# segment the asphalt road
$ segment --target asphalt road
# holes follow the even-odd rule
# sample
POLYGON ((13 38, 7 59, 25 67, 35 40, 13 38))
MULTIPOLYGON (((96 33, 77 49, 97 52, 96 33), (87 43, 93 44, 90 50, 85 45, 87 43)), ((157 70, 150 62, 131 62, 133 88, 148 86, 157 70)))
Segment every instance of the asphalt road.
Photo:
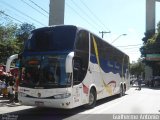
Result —
POLYGON ((113 118, 113 115, 118 114, 159 114, 160 112, 160 90, 159 88, 153 89, 143 87, 141 91, 137 90, 136 91, 136 87, 132 87, 131 89, 126 92, 126 95, 120 98, 116 96, 111 97, 98 101, 96 107, 88 110, 82 107, 75 108, 70 110, 59 109, 51 108, 43 108, 27 106, 23 106, 18 104, 12 105, 7 104, 7 100, 0 98, 0 109, 1 119, 6 120, 6 118, 8 118, 18 120, 46 120, 86 120, 95 120, 99 119, 99 120, 108 118, 113 118))

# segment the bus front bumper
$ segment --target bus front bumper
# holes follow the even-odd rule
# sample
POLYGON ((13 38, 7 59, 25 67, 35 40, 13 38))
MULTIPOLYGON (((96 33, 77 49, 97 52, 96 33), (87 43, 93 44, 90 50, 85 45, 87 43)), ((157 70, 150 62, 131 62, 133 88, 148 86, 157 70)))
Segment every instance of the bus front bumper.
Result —
POLYGON ((72 107, 71 97, 62 99, 46 99, 32 98, 23 97, 19 97, 19 102, 23 105, 32 106, 47 107, 58 108, 71 109, 72 107))

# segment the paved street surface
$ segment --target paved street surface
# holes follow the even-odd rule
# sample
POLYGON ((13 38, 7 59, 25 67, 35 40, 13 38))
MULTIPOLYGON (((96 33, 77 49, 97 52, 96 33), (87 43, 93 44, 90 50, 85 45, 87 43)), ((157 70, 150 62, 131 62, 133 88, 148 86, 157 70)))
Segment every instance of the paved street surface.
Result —
POLYGON ((159 114, 160 112, 160 89, 158 88, 156 89, 144 88, 143 87, 141 91, 136 90, 136 87, 132 87, 129 91, 127 91, 125 96, 119 98, 115 96, 101 100, 97 102, 97 106, 95 108, 88 110, 82 107, 79 107, 71 110, 67 110, 50 108, 43 108, 27 106, 23 106, 17 103, 18 104, 11 105, 6 102, 9 101, 1 98, 0 99, 0 114, 2 114, 3 119, 6 117, 18 119, 23 120, 39 119, 42 120, 53 120, 51 119, 58 120, 62 119, 67 120, 71 120, 69 119, 76 120, 84 120, 84 119, 88 120, 99 119, 95 117, 102 117, 100 118, 107 117, 104 115, 109 114, 159 114))

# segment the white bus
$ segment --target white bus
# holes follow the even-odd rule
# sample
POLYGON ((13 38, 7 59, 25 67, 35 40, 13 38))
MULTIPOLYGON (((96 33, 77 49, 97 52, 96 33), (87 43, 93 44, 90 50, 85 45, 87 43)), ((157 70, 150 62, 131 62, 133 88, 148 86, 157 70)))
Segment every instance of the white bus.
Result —
POLYGON ((30 36, 25 43, 24 50, 20 56, 19 54, 20 66, 20 82, 18 90, 19 92, 18 96, 20 103, 25 105, 49 107, 71 109, 83 105, 89 108, 93 108, 96 104, 97 100, 118 94, 122 97, 129 86, 129 57, 125 54, 119 50, 97 36, 90 32, 82 28, 70 25, 61 25, 57 26, 47 27, 36 29, 32 31, 30 36))

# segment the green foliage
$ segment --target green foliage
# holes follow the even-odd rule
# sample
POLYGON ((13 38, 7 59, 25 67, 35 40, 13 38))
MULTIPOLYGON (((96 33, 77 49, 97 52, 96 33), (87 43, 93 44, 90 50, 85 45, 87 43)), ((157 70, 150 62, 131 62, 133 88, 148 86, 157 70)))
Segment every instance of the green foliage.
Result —
POLYGON ((29 36, 31 31, 35 29, 35 26, 32 25, 27 23, 24 23, 20 25, 20 29, 19 27, 16 32, 17 41, 19 44, 21 52, 23 50, 23 46, 26 39, 27 40, 29 36))
POLYGON ((144 42, 145 45, 147 43, 148 39, 152 38, 153 34, 154 36, 155 30, 150 30, 145 33, 145 37, 143 39, 142 37, 142 41, 144 42))
MULTIPOLYGON (((17 54, 21 52, 23 48, 24 41, 28 38, 29 35, 31 30, 35 29, 35 26, 34 26, 30 24, 26 23, 19 25, 16 24, 10 21, 8 21, 8 19, 4 17, 3 19, 0 18, 1 22, 0 20, 0 64, 6 64, 6 61, 8 57, 14 54, 17 54)), ((0 17, 2 16, 1 12, 3 11, 0 11, 0 17)))
POLYGON ((141 59, 139 59, 138 62, 134 63, 133 62, 130 66, 130 74, 136 76, 138 78, 143 72, 144 74, 144 64, 143 64, 141 59))
POLYGON ((158 22, 157 26, 157 30, 159 34, 160 32, 160 22, 158 22))
MULTIPOLYGON (((157 25, 157 29, 156 33, 155 30, 147 31, 144 38, 142 39, 144 42, 143 46, 140 48, 140 49, 142 56, 146 57, 147 54, 160 54, 160 21, 157 25)), ((149 61, 144 59, 145 65, 146 65, 150 66, 153 70, 153 74, 155 74, 158 70, 159 69, 158 65, 156 61, 149 61)))
POLYGON ((17 27, 17 25, 15 24, 8 24, 4 26, 2 25, 0 25, 0 63, 1 63, 5 64, 6 60, 8 57, 9 56, 18 52, 19 50, 17 45, 16 47, 16 39, 15 34, 17 27))
POLYGON ((144 41, 144 45, 140 48, 141 54, 144 56, 147 54, 160 53, 160 21, 157 25, 157 33, 155 33, 155 30, 148 31, 145 33, 145 37, 141 40, 144 41))

